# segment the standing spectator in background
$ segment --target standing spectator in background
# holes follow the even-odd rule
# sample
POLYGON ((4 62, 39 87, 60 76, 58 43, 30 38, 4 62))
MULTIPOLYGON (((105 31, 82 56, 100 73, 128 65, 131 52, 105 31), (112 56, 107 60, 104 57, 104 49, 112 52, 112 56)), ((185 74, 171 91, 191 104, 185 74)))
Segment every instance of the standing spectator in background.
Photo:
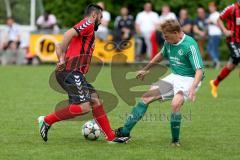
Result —
POLYGON ((171 12, 170 7, 168 5, 164 5, 161 10, 161 14, 159 18, 159 23, 161 24, 165 22, 167 20, 173 19, 176 20, 177 18, 175 14, 176 13, 171 12))
POLYGON ((208 26, 207 20, 207 16, 205 12, 205 9, 202 7, 198 7, 197 12, 198 16, 194 21, 193 27, 194 35, 195 39, 196 39, 200 49, 201 55, 202 53, 202 57, 205 61, 206 57, 205 50, 205 46, 207 38, 207 24, 208 26))
POLYGON ((192 36, 192 22, 189 18, 188 16, 188 12, 187 9, 184 8, 179 11, 179 15, 178 20, 181 26, 184 33, 190 36, 192 36))
MULTIPOLYGON (((139 35, 143 37, 145 43, 147 48, 147 58, 150 58, 152 51, 152 45, 150 39, 152 33, 156 31, 157 26, 159 18, 158 14, 157 13, 152 11, 152 4, 149 2, 148 2, 144 4, 144 11, 141 12, 137 14, 136 20, 135 23, 136 31, 139 35)), ((136 56, 141 57, 140 59, 142 60, 143 57, 140 56, 142 55, 138 55, 136 56)))
POLYGON ((224 34, 227 38, 227 42, 230 52, 230 58, 228 63, 224 67, 216 78, 215 80, 211 80, 210 82, 211 88, 212 86, 211 92, 212 96, 216 98, 218 96, 217 91, 219 85, 221 81, 225 79, 229 74, 238 65, 240 61, 240 0, 236 0, 238 1, 234 4, 230 5, 227 7, 222 11, 218 20, 218 23, 224 34), (224 22, 226 22, 226 26, 225 27, 224 22))
POLYGON ((2 36, 2 30, 0 30, 0 65, 1 63, 2 53, 3 49, 2 36))
POLYGON ((21 38, 21 31, 18 24, 17 25, 12 17, 8 17, 10 18, 7 18, 6 23, 7 25, 6 38, 4 38, 5 42, 3 42, 3 46, 4 52, 2 53, 2 57, 1 62, 2 60, 2 65, 5 65, 14 63, 19 64, 23 64, 25 60, 25 53, 20 50, 21 38))
POLYGON ((108 26, 111 19, 111 16, 109 12, 105 10, 105 4, 102 2, 98 2, 97 5, 101 7, 103 9, 102 13, 102 17, 101 24, 100 23, 97 33, 96 31, 96 36, 101 40, 107 40, 108 32, 109 34, 108 26))
POLYGON ((133 36, 134 32, 134 19, 132 15, 129 15, 129 12, 127 7, 123 7, 120 9, 120 13, 121 15, 116 17, 114 24, 114 41, 118 43, 123 40, 128 40, 133 36))
POLYGON ((38 18, 36 23, 38 28, 38 29, 43 30, 54 31, 52 32, 56 33, 60 30, 59 29, 57 25, 57 20, 55 16, 56 15, 50 14, 51 13, 46 11, 45 13, 38 18))
POLYGON ((221 13, 217 12, 217 8, 214 2, 210 2, 209 5, 208 4, 210 14, 208 20, 207 19, 208 25, 208 40, 207 51, 211 57, 214 63, 214 66, 217 70, 220 66, 219 55, 219 46, 221 38, 222 33, 220 28, 217 23, 218 17, 219 19, 220 14, 221 13))
MULTIPOLYGON (((152 46, 151 59, 154 58, 154 57, 159 51, 159 47, 160 49, 164 42, 163 36, 162 38, 162 33, 158 30, 157 30, 151 34, 151 42, 152 46)), ((172 20, 170 19, 177 20, 177 18, 175 14, 176 13, 171 12, 170 6, 166 5, 163 5, 161 10, 161 14, 158 21, 158 25, 160 25, 166 21, 167 20, 172 20)), ((159 28, 158 26, 157 28, 159 28)))

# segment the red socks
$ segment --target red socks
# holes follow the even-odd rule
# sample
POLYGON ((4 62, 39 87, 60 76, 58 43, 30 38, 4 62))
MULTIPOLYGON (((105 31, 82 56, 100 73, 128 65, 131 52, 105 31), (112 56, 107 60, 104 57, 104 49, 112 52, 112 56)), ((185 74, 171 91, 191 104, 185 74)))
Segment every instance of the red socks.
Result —
POLYGON ((102 130, 103 131, 105 135, 107 140, 110 141, 111 141, 115 138, 115 134, 113 130, 111 129, 109 121, 105 112, 102 105, 97 106, 93 107, 92 114, 93 112, 93 116, 96 122, 102 130))
POLYGON ((73 118, 82 114, 82 109, 80 105, 74 104, 73 104, 69 105, 69 106, 56 111, 56 112, 50 114, 45 117, 44 120, 48 125, 51 125, 56 122, 69 119, 73 118))
POLYGON ((232 70, 230 70, 225 66, 221 71, 217 78, 214 80, 214 85, 218 86, 221 81, 228 76, 231 71, 232 70))
MULTIPOLYGON (((44 120, 47 124, 51 126, 52 124, 56 122, 73 118, 82 114, 83 113, 82 109, 80 105, 72 104, 67 107, 61 109, 55 112, 48 115, 44 118, 44 120)), ((105 134, 107 140, 110 141, 114 139, 115 138, 115 134, 113 130, 111 129, 109 121, 105 112, 102 105, 97 106, 93 107, 92 114, 93 112, 93 116, 96 122, 105 134)))

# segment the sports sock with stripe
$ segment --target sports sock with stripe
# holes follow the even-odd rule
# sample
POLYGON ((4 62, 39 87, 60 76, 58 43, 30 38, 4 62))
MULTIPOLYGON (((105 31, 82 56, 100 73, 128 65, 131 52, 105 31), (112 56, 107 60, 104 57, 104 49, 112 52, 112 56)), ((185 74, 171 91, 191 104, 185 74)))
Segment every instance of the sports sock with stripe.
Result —
POLYGON ((122 130, 122 133, 125 135, 129 135, 131 131, 136 124, 144 115, 147 110, 148 105, 141 101, 139 102, 138 102, 136 106, 133 108, 131 112, 128 116, 125 122, 124 126, 122 130))
POLYGON ((175 112, 177 113, 171 113, 170 123, 171 127, 172 139, 173 142, 175 142, 179 140, 180 130, 181 121, 182 117, 180 112, 175 112))
POLYGON ((228 76, 231 71, 232 70, 230 70, 225 66, 221 71, 217 77, 214 81, 214 85, 218 86, 220 82, 228 76))
POLYGON ((112 141, 115 137, 115 133, 114 132, 111 128, 110 123, 106 114, 102 105, 97 105, 99 106, 94 106, 92 111, 93 115, 94 118, 97 123, 104 133, 106 137, 106 138, 108 141, 112 141))

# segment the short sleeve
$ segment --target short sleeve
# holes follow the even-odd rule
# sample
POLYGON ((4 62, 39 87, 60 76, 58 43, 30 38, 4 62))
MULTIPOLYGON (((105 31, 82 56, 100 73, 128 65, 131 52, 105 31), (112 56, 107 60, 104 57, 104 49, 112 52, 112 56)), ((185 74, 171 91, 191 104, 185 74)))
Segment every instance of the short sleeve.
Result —
POLYGON ((57 22, 57 20, 55 16, 54 15, 50 15, 50 18, 51 24, 56 24, 57 22))
POLYGON ((194 23, 189 19, 187 19, 185 23, 185 25, 189 25, 188 24, 192 25, 194 23))
POLYGON ((198 19, 197 18, 193 20, 193 25, 198 25, 198 19))
POLYGON ((114 23, 114 28, 116 28, 117 29, 119 25, 119 22, 121 18, 120 16, 117 16, 114 23))
POLYGON ((39 25, 41 25, 43 21, 43 16, 40 16, 37 20, 36 24, 37 23, 39 25))
POLYGON ((136 18, 135 23, 140 24, 141 22, 141 13, 140 13, 138 14, 137 14, 136 18))
POLYGON ((86 36, 93 32, 94 30, 91 20, 90 22, 89 20, 87 21, 86 22, 82 24, 81 22, 77 24, 73 27, 75 29, 79 36, 86 36))
POLYGON ((106 21, 110 21, 111 20, 111 16, 109 12, 105 11, 103 13, 103 18, 102 19, 106 21))
POLYGON ((195 45, 190 45, 188 55, 190 62, 194 70, 198 69, 202 69, 203 67, 203 63, 200 51, 198 46, 196 45, 198 44, 193 44, 195 45))
POLYGON ((158 14, 154 12, 153 16, 152 17, 154 23, 157 24, 159 22, 159 18, 158 14))

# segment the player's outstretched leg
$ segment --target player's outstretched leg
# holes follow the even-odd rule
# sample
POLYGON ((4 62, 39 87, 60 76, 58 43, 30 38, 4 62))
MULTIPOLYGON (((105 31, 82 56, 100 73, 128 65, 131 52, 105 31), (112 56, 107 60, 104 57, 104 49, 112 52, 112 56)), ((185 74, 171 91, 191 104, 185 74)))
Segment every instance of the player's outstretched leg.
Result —
POLYGON ((133 128, 137 123, 144 115, 147 110, 148 104, 144 103, 146 102, 141 101, 137 103, 133 108, 131 112, 127 118, 125 122, 123 127, 121 127, 116 130, 115 131, 117 137, 124 137, 122 136, 130 137, 130 133, 133 128))
POLYGON ((117 137, 121 137, 123 136, 130 137, 130 133, 133 128, 142 117, 143 117, 147 110, 149 104, 154 101, 161 98, 159 89, 152 89, 147 92, 141 97, 141 101, 138 102, 133 108, 131 112, 127 118, 124 124, 124 126, 117 129, 115 131, 117 137))
POLYGON ((184 99, 183 94, 184 93, 180 92, 176 94, 173 99, 172 102, 171 107, 172 105, 172 111, 170 121, 171 130, 172 138, 172 146, 176 146, 179 147, 180 145, 180 137, 179 139, 180 134, 180 130, 182 115, 181 117, 180 109, 184 102, 184 99))
POLYGON ((90 107, 86 107, 90 104, 84 103, 86 104, 72 104, 68 106, 57 111, 47 115, 48 116, 41 116, 38 118, 39 128, 40 134, 42 138, 45 142, 48 140, 48 131, 53 124, 60 121, 70 119, 80 115, 84 113, 86 113, 90 111, 90 107))
POLYGON ((128 137, 117 137, 116 138, 115 133, 111 128, 111 126, 107 116, 104 110, 104 108, 98 97, 97 93, 93 93, 91 96, 92 100, 92 104, 93 108, 92 110, 93 116, 96 122, 102 130, 106 137, 106 140, 110 143, 126 143, 128 142, 130 138, 128 137))
POLYGON ((48 135, 48 130, 49 130, 51 126, 49 125, 45 122, 44 121, 44 116, 40 116, 39 118, 38 116, 38 120, 39 126, 40 134, 42 138, 45 142, 48 140, 47 133, 48 135))
POLYGON ((235 67, 235 65, 233 64, 227 64, 221 71, 215 80, 212 80, 210 81, 211 93, 214 98, 217 98, 218 95, 217 90, 219 85, 222 80, 224 80, 235 67))

